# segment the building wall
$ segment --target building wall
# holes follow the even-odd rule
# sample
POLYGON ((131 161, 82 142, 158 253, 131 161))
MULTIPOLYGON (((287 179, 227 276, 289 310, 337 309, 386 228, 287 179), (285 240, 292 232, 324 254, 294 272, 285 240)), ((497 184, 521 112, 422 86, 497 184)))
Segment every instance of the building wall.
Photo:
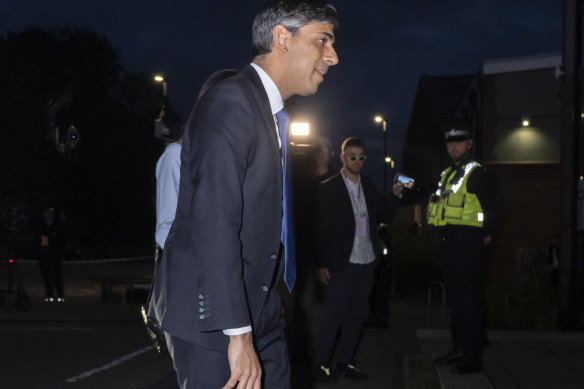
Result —
POLYGON ((483 153, 485 163, 560 163, 561 157, 561 104, 558 94, 560 83, 556 78, 553 68, 487 75, 482 78, 482 127, 484 136, 483 153), (526 128, 522 124, 523 119, 528 119, 530 124, 526 128))
POLYGON ((486 164, 485 166, 493 175, 497 182, 501 205, 501 228, 488 252, 488 284, 499 284, 511 292, 515 290, 520 279, 526 275, 518 272, 521 250, 527 248, 556 246, 560 243, 561 219, 561 166, 557 164, 486 164))
POLYGON ((558 94, 560 83, 556 77, 554 68, 541 69, 484 75, 481 81, 481 125, 483 137, 481 144, 484 165, 494 176, 498 182, 502 213, 502 225, 496 241, 489 251, 489 283, 500 284, 512 292, 524 276, 519 265, 522 250, 535 247, 557 246, 561 240, 561 104, 558 94), (522 126, 523 119, 529 119, 529 126, 522 126))

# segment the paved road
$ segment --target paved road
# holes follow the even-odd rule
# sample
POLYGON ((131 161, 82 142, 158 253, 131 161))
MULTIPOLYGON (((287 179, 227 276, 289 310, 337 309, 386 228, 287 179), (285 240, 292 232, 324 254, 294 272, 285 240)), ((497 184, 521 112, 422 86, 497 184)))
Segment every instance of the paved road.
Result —
MULTIPOLYGON (((132 275, 139 277, 147 276, 151 271, 151 261, 97 264, 64 264, 67 300, 64 304, 47 304, 43 302, 43 290, 38 267, 33 263, 20 263, 19 268, 32 304, 27 312, 16 311, 8 297, 6 306, 0 308, 0 389, 104 388, 115 389, 141 388, 154 389, 176 389, 167 379, 171 366, 170 358, 159 355, 154 351, 139 317, 139 305, 123 302, 105 304, 101 300, 100 284, 92 280, 95 276, 113 274, 117 276, 132 275)), ((371 377, 366 383, 341 380, 333 386, 337 389, 376 389, 399 388, 401 369, 399 365, 403 355, 419 353, 415 330, 423 318, 423 309, 411 302, 394 302, 394 315, 390 330, 368 328, 364 331, 362 345, 357 356, 360 365, 371 377)), ((314 297, 313 293, 306 293, 306 333, 295 337, 296 350, 300 350, 294 360, 294 389, 313 389, 330 388, 332 385, 312 383, 307 373, 312 335, 316 332, 324 308, 314 297)), ((125 287, 120 287, 114 291, 124 293, 125 287)))
POLYGON ((0 329, 2 335, 1 348, 2 362, 0 366, 0 388, 8 389, 27 388, 55 388, 114 389, 145 388, 171 368, 170 359, 157 354, 154 350, 140 323, 118 322, 15 322, 1 324, 0 329))

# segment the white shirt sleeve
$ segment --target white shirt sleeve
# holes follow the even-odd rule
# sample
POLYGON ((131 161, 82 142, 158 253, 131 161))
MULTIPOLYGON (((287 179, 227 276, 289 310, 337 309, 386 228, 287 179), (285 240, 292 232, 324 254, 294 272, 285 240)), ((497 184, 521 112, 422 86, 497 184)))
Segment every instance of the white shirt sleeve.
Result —
POLYGON ((250 326, 243 327, 234 329, 227 329, 223 330, 223 333, 226 335, 238 335, 253 331, 252 330, 251 324, 250 326))
POLYGON ((157 181, 156 194, 156 223, 155 240, 160 247, 163 247, 175 216, 178 199, 178 193, 180 178, 180 161, 181 145, 177 143, 170 143, 167 147, 159 159, 156 166, 156 177, 157 181))

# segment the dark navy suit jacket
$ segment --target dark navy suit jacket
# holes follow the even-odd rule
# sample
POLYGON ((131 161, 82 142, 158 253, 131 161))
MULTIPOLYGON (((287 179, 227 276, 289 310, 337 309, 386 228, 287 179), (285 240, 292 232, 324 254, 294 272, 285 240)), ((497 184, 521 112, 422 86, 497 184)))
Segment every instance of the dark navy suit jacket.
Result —
MULTIPOLYGON (((318 236, 317 241, 317 267, 327 267, 330 271, 341 270, 349 261, 354 241, 356 224, 350 197, 341 172, 322 182, 318 187, 317 196, 318 200, 317 225, 318 236)), ((377 222, 389 222, 399 207, 399 199, 391 194, 388 199, 383 199, 368 176, 361 175, 361 182, 367 206, 368 213, 370 238, 377 256, 377 222)))
POLYGON ((165 245, 163 258, 159 267, 153 295, 153 307, 161 321, 161 328, 172 335, 214 350, 226 351, 229 337, 221 333, 223 329, 238 328, 252 324, 256 339, 271 330, 281 318, 280 302, 273 287, 280 269, 279 258, 282 210, 282 171, 276 129, 267 94, 255 69, 248 65, 238 74, 223 81, 204 95, 193 109, 184 134, 181 158, 181 175, 176 216, 165 245))

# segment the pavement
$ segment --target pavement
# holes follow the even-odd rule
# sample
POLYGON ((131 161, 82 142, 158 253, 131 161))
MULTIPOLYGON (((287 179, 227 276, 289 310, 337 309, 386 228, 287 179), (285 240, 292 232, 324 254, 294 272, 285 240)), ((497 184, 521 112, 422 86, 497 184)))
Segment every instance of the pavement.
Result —
MULTIPOLYGON (((314 296, 314 290, 309 289, 304 298, 305 323, 306 333, 294 337, 293 353, 294 389, 309 389, 333 388, 345 389, 364 388, 369 389, 406 388, 408 358, 428 353, 433 356, 441 355, 449 351, 449 333, 443 321, 438 320, 429 328, 427 319, 425 300, 418 298, 393 298, 390 305, 391 313, 389 329, 365 327, 361 345, 356 357, 358 364, 371 378, 367 381, 357 382, 344 379, 332 384, 314 383, 309 379, 308 370, 311 340, 316 332, 324 307, 314 296)), ((531 332, 489 331, 490 344, 484 358, 483 372, 462 376, 450 374, 449 367, 440 366, 436 368, 441 388, 449 389, 472 389, 495 388, 507 389, 584 388, 584 332, 531 332)), ((125 301, 128 285, 114 285, 110 302, 103 302, 101 284, 95 279, 108 275, 141 279, 152 276, 152 260, 119 259, 107 261, 65 263, 63 268, 66 298, 65 303, 45 303, 42 282, 37 264, 29 261, 17 261, 18 271, 31 304, 28 310, 20 311, 14 307, 14 294, 5 294, 5 305, 0 307, 0 323, 74 321, 136 322, 141 320, 139 312, 140 303, 125 301)), ((0 289, 6 289, 5 269, 0 267, 0 289)), ((134 287, 141 288, 148 286, 141 284, 134 287)), ((164 386, 151 386, 158 389, 164 386)))

